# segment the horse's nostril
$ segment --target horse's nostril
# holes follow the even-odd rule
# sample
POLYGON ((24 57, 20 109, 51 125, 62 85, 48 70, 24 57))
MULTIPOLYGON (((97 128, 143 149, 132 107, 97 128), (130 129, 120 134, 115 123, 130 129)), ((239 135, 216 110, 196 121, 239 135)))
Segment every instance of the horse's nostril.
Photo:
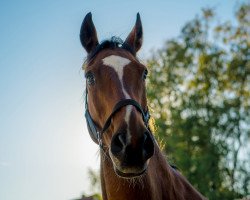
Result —
POLYGON ((146 159, 150 158, 154 153, 154 142, 151 136, 149 134, 151 133, 145 132, 144 135, 144 143, 143 147, 145 154, 146 159))
POLYGON ((123 149, 126 145, 126 134, 119 133, 115 135, 112 140, 111 145, 111 152, 115 155, 119 154, 123 149))

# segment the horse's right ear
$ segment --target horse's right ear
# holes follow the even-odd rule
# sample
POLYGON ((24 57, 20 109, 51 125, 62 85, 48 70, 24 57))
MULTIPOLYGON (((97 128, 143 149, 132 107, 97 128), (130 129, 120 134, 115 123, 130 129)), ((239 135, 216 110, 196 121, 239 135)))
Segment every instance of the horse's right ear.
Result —
POLYGON ((98 44, 99 44, 95 27, 92 20, 92 15, 90 11, 85 17, 82 23, 80 31, 80 40, 82 45, 89 54, 98 44))

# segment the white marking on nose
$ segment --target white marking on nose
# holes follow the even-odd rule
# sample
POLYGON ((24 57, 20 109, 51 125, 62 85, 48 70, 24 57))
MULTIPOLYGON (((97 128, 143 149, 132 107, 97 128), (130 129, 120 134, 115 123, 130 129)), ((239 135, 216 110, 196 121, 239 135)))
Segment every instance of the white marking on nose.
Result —
MULTIPOLYGON (((123 81, 124 67, 130 63, 131 61, 128 59, 120 56, 114 55, 110 55, 112 56, 105 57, 103 60, 103 64, 108 66, 114 69, 118 75, 121 85, 123 93, 126 99, 130 99, 131 98, 129 94, 127 92, 124 87, 123 81)), ((131 135, 129 129, 129 123, 130 115, 132 110, 132 106, 130 105, 129 105, 127 106, 126 107, 125 121, 127 124, 127 131, 128 141, 132 140, 131 139, 131 135)))

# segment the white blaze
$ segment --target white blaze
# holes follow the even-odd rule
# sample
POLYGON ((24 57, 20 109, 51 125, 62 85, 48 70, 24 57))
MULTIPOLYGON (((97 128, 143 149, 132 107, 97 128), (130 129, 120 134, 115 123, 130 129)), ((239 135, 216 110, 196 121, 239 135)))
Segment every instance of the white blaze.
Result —
POLYGON ((125 96, 125 98, 130 98, 130 97, 126 91, 125 91, 123 83, 123 75, 124 67, 130 63, 131 61, 129 59, 122 57, 114 55, 110 55, 112 56, 109 56, 103 59, 103 64, 113 68, 117 73, 120 81, 121 83, 122 89, 125 96))
MULTIPOLYGON (((112 56, 105 57, 103 60, 103 64, 108 66, 114 69, 116 72, 119 78, 121 85, 123 93, 126 99, 130 99, 131 98, 125 89, 123 83, 123 79, 124 67, 130 63, 131 61, 128 59, 120 56, 114 55, 110 55, 112 56)), ((129 128, 129 123, 130 115, 132 110, 132 106, 130 105, 129 105, 127 106, 126 107, 125 121, 127 124, 127 128, 128 138, 129 142, 131 137, 130 133, 129 128)))

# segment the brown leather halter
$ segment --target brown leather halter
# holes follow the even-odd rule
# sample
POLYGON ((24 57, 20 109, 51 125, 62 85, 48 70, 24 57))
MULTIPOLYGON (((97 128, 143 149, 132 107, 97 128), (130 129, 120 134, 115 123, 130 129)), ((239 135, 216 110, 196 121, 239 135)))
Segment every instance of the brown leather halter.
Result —
POLYGON ((91 116, 88 109, 88 101, 87 99, 88 95, 88 91, 86 87, 85 106, 85 116, 87 124, 89 134, 93 141, 101 147, 99 148, 103 148, 102 136, 109 127, 111 123, 111 121, 113 117, 121 108, 126 106, 128 105, 132 105, 142 114, 142 118, 146 127, 148 128, 148 124, 150 117, 150 115, 148 109, 145 112, 142 108, 138 102, 132 99, 122 99, 116 103, 111 113, 107 119, 103 127, 100 129, 95 125, 94 121, 91 116))

